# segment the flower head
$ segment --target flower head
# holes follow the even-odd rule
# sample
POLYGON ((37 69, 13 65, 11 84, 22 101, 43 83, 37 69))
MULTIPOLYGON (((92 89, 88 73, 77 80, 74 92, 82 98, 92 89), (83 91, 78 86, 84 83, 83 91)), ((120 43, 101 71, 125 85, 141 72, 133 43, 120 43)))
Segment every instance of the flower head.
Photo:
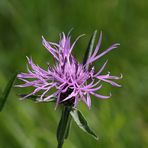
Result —
POLYGON ((27 57, 29 66, 31 67, 31 71, 27 66, 28 73, 21 73, 16 76, 25 83, 17 86, 20 87, 28 87, 30 86, 34 88, 34 91, 24 97, 26 98, 39 92, 42 92, 38 100, 40 102, 50 101, 51 98, 54 97, 56 98, 56 106, 61 103, 71 103, 75 108, 81 99, 90 109, 91 105, 91 95, 101 99, 106 99, 111 97, 111 95, 106 96, 97 93, 102 87, 101 81, 109 83, 114 86, 119 87, 121 86, 113 81, 121 78, 123 76, 117 77, 119 76, 111 76, 109 72, 105 75, 101 74, 107 63, 107 60, 100 69, 96 73, 94 67, 87 69, 86 67, 90 64, 97 60, 107 53, 113 49, 118 47, 119 44, 114 44, 107 49, 103 53, 98 54, 100 47, 102 39, 102 32, 100 35, 98 43, 91 56, 87 60, 85 64, 79 63, 76 59, 72 54, 73 49, 75 44, 80 36, 79 36, 71 46, 70 41, 70 36, 62 33, 60 40, 58 44, 57 43, 47 42, 42 36, 42 42, 44 46, 52 55, 56 61, 54 66, 48 65, 47 70, 42 69, 37 65, 33 63, 32 59, 27 57), (52 88, 54 88, 57 90, 55 92, 49 95, 49 93, 52 88))

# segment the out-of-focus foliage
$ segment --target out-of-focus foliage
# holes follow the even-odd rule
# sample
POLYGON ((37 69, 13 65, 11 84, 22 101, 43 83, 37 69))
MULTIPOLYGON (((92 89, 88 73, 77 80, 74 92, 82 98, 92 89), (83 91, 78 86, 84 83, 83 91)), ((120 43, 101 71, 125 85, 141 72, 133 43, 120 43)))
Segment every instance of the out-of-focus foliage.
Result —
MULTIPOLYGON (((45 36, 50 41, 58 41, 58 36, 61 31, 68 32, 71 28, 75 28, 72 32, 72 39, 81 34, 86 33, 85 37, 81 38, 79 42, 75 47, 73 54, 77 56, 79 61, 81 61, 90 37, 92 33, 95 29, 103 31, 103 35, 102 50, 106 48, 114 42, 119 42, 121 46, 102 58, 94 65, 99 68, 101 64, 106 59, 110 60, 105 72, 110 71, 115 75, 123 73, 122 88, 113 88, 107 85, 102 93, 106 94, 106 90, 112 91, 112 98, 108 100, 100 100, 92 97, 92 107, 90 111, 81 103, 79 107, 99 136, 100 140, 98 142, 78 129, 73 121, 69 139, 65 141, 64 148, 91 148, 129 148, 133 147, 138 148, 144 148, 148 147, 148 90, 148 29, 148 0, 94 0, 50 0, 0 0, 0 92, 2 91, 7 82, 9 77, 15 70, 26 71, 26 60, 25 56, 32 56, 35 62, 47 69, 47 62, 52 63, 53 61, 49 53, 41 46, 41 35, 45 36)), ((24 101, 19 101, 17 94, 24 93, 23 89, 13 89, 13 90, 4 109, 0 114, 0 148, 44 148, 48 147, 52 148, 56 147, 56 129, 60 117, 59 108, 55 112, 53 104, 38 104, 28 100, 24 101)))
POLYGON ((12 77, 8 82, 5 88, 4 87, 4 91, 1 93, 0 100, 0 113, 4 107, 10 92, 12 87, 13 87, 14 82, 17 76, 17 73, 14 73, 12 77))

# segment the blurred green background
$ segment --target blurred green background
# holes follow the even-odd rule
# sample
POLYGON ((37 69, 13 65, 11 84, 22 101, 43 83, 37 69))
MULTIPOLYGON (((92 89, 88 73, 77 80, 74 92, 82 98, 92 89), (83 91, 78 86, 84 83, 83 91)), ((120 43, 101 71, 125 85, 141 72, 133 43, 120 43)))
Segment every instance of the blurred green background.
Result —
MULTIPOLYGON (((100 100, 92 97, 93 106, 89 111, 86 106, 81 103, 79 107, 88 120, 91 126, 99 136, 100 140, 96 141, 88 135, 79 130, 75 123, 73 123, 69 139, 65 141, 64 148, 100 148, 148 148, 148 93, 148 49, 148 0, 94 0, 39 0, 0 0, 0 91, 2 91, 10 76, 15 70, 22 71, 26 71, 26 56, 32 56, 34 61, 46 69, 46 62, 52 63, 51 55, 47 51, 41 44, 41 37, 43 34, 47 40, 57 42, 59 39, 59 33, 63 31, 67 33, 71 28, 75 28, 71 34, 73 40, 79 35, 84 33, 87 35, 80 39, 73 52, 81 62, 88 41, 92 33, 95 29, 103 31, 103 35, 102 50, 109 46, 115 42, 119 42, 121 46, 96 62, 95 65, 99 70, 99 65, 107 59, 110 59, 106 71, 110 71, 114 75, 120 75, 121 72, 124 77, 120 82, 123 88, 114 88, 107 85, 103 93, 110 91, 112 92, 112 98, 108 100, 100 100)), ((56 129, 60 116, 60 109, 54 110, 54 104, 37 104, 30 101, 19 101, 17 94, 24 91, 23 89, 17 89, 13 88, 3 112, 0 113, 0 148, 56 148, 56 129)))

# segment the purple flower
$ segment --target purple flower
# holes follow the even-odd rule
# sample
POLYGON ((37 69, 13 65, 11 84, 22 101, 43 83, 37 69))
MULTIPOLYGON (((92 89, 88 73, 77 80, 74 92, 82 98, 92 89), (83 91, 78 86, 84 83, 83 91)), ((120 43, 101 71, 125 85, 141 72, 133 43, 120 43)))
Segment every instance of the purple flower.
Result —
POLYGON ((93 67, 86 71, 86 66, 94 62, 113 49, 118 47, 119 44, 114 44, 107 49, 103 53, 98 54, 100 47, 102 39, 102 32, 100 35, 98 43, 91 56, 87 60, 85 65, 84 65, 76 60, 76 58, 71 54, 75 44, 80 37, 80 35, 71 46, 70 42, 70 36, 62 33, 60 40, 58 44, 57 43, 47 42, 42 36, 42 42, 44 46, 52 55, 56 61, 54 66, 48 66, 47 70, 42 69, 37 65, 33 63, 32 59, 27 57, 31 70, 27 66, 28 73, 21 73, 16 76, 25 83, 17 86, 18 87, 33 87, 34 91, 24 97, 26 98, 39 92, 41 92, 38 101, 41 102, 48 102, 51 98, 56 97, 56 107, 61 103, 71 103, 75 108, 81 99, 90 109, 91 105, 91 95, 101 99, 106 99, 111 97, 111 94, 107 96, 96 93, 102 88, 102 81, 109 83, 114 86, 119 87, 121 86, 117 83, 113 81, 122 78, 122 76, 118 77, 119 76, 111 76, 109 72, 105 75, 101 74, 105 67, 108 61, 105 62, 98 72, 95 72, 95 68, 93 67), (51 89, 55 89, 55 93, 49 94, 51 89))

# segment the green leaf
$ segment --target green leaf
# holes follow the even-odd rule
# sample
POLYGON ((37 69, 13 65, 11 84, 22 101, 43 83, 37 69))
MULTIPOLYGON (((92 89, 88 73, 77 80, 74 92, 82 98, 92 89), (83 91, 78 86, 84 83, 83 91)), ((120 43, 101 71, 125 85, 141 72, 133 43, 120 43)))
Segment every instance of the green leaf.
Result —
MULTIPOLYGON (((87 48, 83 59, 83 65, 85 65, 86 64, 87 60, 91 55, 93 51, 95 40, 97 34, 97 30, 96 29, 91 37, 87 48)), ((89 66, 88 64, 86 67, 86 70, 88 70, 89 66)))
POLYGON ((64 144, 64 139, 67 139, 70 127, 70 124, 71 120, 69 114, 70 116, 71 107, 67 106, 64 106, 61 117, 57 130, 57 134, 58 148, 62 148, 63 142, 64 144))
MULTIPOLYGON (((33 101, 37 101, 38 100, 40 96, 38 95, 31 95, 25 98, 33 101)), ((19 94, 18 97, 19 95, 20 99, 22 99, 28 94, 19 94)))
POLYGON ((14 74, 13 75, 7 84, 3 92, 2 91, 2 95, 0 97, 0 110, 1 112, 6 102, 11 89, 15 80, 17 73, 16 73, 14 74))
POLYGON ((96 134, 92 131, 88 124, 86 120, 82 114, 78 109, 73 109, 70 113, 74 120, 78 126, 80 128, 85 132, 89 134, 95 138, 97 141, 98 139, 98 138, 96 134))
MULTIPOLYGON (((38 101, 39 98, 40 100, 40 95, 31 95, 27 97, 24 99, 28 99, 32 101, 38 101)), ((54 102, 56 101, 56 98, 53 97, 53 99, 52 97, 49 101, 48 99, 48 102, 45 102, 43 103, 54 102)), ((28 94, 19 94, 21 95, 17 95, 21 97, 20 100, 22 98, 23 100, 23 96, 24 97, 28 94)), ((43 97, 44 98, 47 96, 43 97)))

